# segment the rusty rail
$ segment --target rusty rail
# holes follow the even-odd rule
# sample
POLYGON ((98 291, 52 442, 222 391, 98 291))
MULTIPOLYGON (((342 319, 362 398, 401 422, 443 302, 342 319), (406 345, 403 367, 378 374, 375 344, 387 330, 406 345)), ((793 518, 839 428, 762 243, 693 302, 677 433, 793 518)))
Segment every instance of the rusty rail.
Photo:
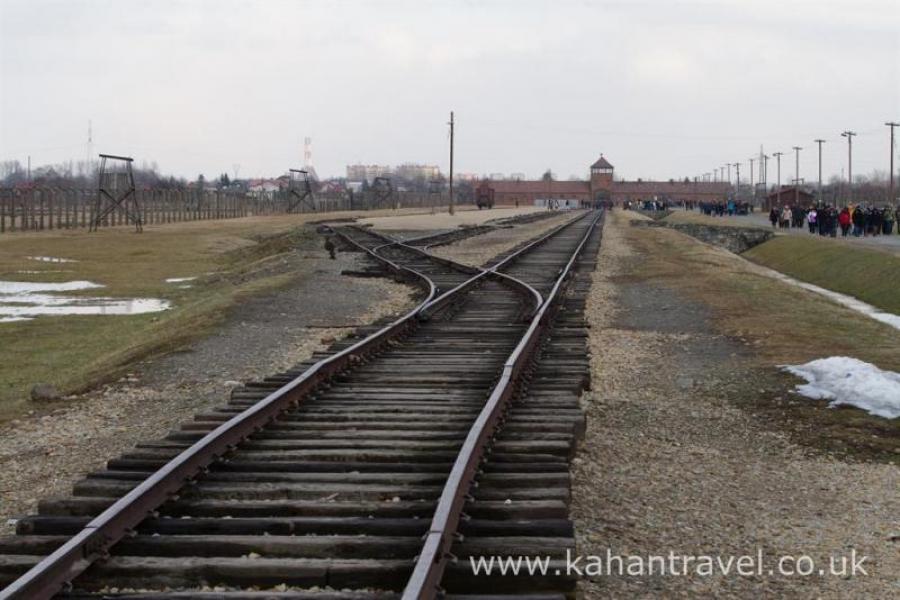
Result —
MULTIPOLYGON (((39 600, 52 597, 97 560, 107 556, 113 545, 133 532, 136 526, 188 483, 205 473, 210 465, 227 454, 249 436, 261 430, 323 383, 378 350, 389 340, 406 334, 415 329, 424 310, 441 307, 485 276, 496 276, 531 293, 535 300, 537 315, 533 318, 527 334, 505 365, 500 382, 467 438, 458 462, 465 456, 480 458, 487 440, 493 432, 501 408, 512 392, 511 382, 518 376, 530 351, 539 338, 534 333, 547 312, 546 308, 578 253, 574 255, 548 298, 542 302, 541 295, 527 284, 495 270, 580 219, 573 219, 489 269, 478 269, 437 257, 412 246, 406 247, 455 268, 475 274, 465 282, 438 296, 434 282, 421 272, 400 265, 346 236, 342 237, 386 265, 398 275, 412 276, 428 288, 427 296, 418 306, 373 334, 345 349, 316 363, 296 378, 213 430, 168 462, 92 520, 78 533, 0 592, 0 600, 39 600), (491 405, 495 410, 485 413, 491 405)), ((420 557, 440 556, 438 579, 443 569, 443 557, 449 547, 446 541, 455 529, 462 505, 446 510, 444 504, 452 483, 455 489, 462 489, 462 484, 471 481, 455 464, 431 529, 420 557), (446 535, 437 535, 434 523, 442 523, 446 535)), ((578 246, 579 252, 594 225, 578 246)), ((417 564, 412 586, 420 569, 417 564)), ((388 245, 405 245, 392 240, 388 245)))
MULTIPOLYGON (((563 230, 586 218, 591 213, 585 213, 582 217, 573 219, 554 228, 539 238, 512 253, 501 261, 487 269, 472 267, 467 267, 477 273, 474 277, 454 288, 445 292, 428 303, 419 311, 419 317, 424 318, 443 307, 450 299, 463 290, 469 288, 482 278, 492 276, 514 287, 518 287, 525 295, 531 296, 534 302, 534 308, 525 318, 533 318, 545 300, 539 292, 528 284, 516 278, 503 273, 498 270, 530 250, 544 243, 563 230)), ((407 244, 411 240, 402 241, 394 240, 384 235, 374 232, 368 232, 386 241, 383 245, 377 247, 372 251, 377 254, 379 250, 392 246, 398 246, 421 254, 448 265, 456 267, 466 267, 460 263, 434 255, 427 251, 428 246, 422 248, 407 244)), ((413 239, 418 240, 427 239, 428 235, 413 239)))
POLYGON ((427 284, 428 294, 423 302, 405 315, 350 347, 318 362, 289 383, 215 429, 178 455, 92 520, 76 535, 0 592, 0 600, 40 600, 52 597, 94 562, 107 555, 110 548, 134 529, 139 523, 182 488, 184 484, 203 474, 214 461, 226 454, 242 441, 276 419, 280 414, 299 403, 302 398, 322 383, 355 363, 361 358, 375 351, 390 339, 406 334, 417 326, 417 313, 434 298, 436 291, 434 283, 420 272, 401 266, 358 245, 398 274, 409 274, 427 284))
POLYGON ((437 597, 442 576, 449 558, 449 554, 468 493, 473 484, 486 449, 496 430, 503 413, 516 390, 515 383, 527 366, 532 354, 551 318, 550 309, 581 250, 603 216, 602 211, 595 218, 558 278, 554 286, 532 321, 524 336, 504 365, 501 377, 469 432, 455 462, 441 495, 421 552, 416 561, 413 572, 402 595, 403 600, 427 600, 437 597))

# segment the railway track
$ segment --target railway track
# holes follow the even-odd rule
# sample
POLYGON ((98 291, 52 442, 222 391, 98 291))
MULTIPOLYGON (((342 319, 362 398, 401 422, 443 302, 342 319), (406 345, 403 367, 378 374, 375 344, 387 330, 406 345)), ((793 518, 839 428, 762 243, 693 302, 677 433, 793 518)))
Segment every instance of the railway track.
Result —
POLYGON ((0 599, 49 597, 61 592, 64 597, 133 599, 190 598, 403 598, 434 597, 440 589, 474 598, 496 593, 518 598, 563 598, 575 589, 567 577, 474 577, 467 557, 485 555, 545 555, 557 562, 575 545, 568 515, 568 463, 584 423, 577 398, 588 382, 583 305, 600 236, 599 214, 586 214, 496 261, 490 270, 467 267, 358 228, 339 229, 346 243, 370 254, 397 275, 416 281, 426 292, 420 306, 394 322, 364 328, 303 365, 235 390, 226 406, 202 414, 161 440, 142 444, 76 484, 71 497, 42 501, 37 514, 18 521, 17 535, 0 539, 0 599))
POLYGON ((457 228, 449 231, 433 233, 421 236, 403 239, 404 244, 423 248, 427 250, 432 248, 457 242, 468 238, 482 235, 501 228, 509 228, 559 216, 557 211, 542 211, 491 220, 482 225, 457 228))

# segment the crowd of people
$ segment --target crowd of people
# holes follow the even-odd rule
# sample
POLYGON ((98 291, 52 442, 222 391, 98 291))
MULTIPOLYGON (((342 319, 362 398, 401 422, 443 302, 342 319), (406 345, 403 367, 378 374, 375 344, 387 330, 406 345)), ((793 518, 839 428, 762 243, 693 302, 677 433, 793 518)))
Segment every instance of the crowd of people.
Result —
MULTIPOLYGON (((697 204, 702 214, 709 216, 724 216, 745 215, 750 214, 753 210, 752 204, 745 202, 737 202, 733 200, 729 200, 726 202, 721 201, 715 202, 708 202, 702 201, 697 204)), ((693 208, 689 208, 685 204, 685 211, 693 208)))
MULTIPOLYGON (((770 210, 769 219, 773 226, 783 229, 798 228, 807 228, 811 234, 836 237, 839 229, 843 237, 850 235, 857 237, 864 236, 892 235, 896 223, 900 222, 900 206, 894 209, 888 206, 881 207, 857 205, 840 209, 829 205, 824 205, 805 207, 793 207, 786 205, 781 208, 774 207, 770 210)), ((900 226, 896 231, 900 235, 900 226)))
POLYGON ((626 200, 623 203, 623 210, 629 210, 660 211, 665 211, 670 209, 670 204, 668 200, 657 200, 637 200, 636 201, 626 200))

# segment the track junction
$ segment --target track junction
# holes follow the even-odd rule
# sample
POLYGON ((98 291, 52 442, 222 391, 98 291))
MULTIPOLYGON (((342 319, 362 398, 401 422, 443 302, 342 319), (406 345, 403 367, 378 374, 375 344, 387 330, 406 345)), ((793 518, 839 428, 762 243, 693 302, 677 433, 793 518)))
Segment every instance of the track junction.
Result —
POLYGON ((561 560, 574 545, 573 528, 568 518, 569 464, 585 422, 577 399, 589 383, 584 304, 602 233, 603 212, 582 212, 563 225, 478 269, 428 254, 424 237, 409 245, 359 227, 335 228, 347 247, 365 253, 391 273, 423 288, 424 298, 416 308, 395 321, 366 327, 296 368, 234 390, 228 405, 200 415, 162 440, 140 445, 77 484, 71 497, 42 501, 38 514, 18 521, 17 534, 0 540, 0 598, 163 598, 282 599, 433 598, 445 592, 457 598, 562 598, 573 595, 575 582, 564 576, 475 576, 468 557, 529 555, 561 560))

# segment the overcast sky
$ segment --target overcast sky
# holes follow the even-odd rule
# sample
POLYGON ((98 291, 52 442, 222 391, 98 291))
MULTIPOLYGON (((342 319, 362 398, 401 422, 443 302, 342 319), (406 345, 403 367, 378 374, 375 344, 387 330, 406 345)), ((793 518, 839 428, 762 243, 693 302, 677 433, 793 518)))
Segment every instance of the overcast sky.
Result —
MULTIPOLYGON (((85 157, 88 119, 93 121, 95 150, 157 161, 161 170, 189 177, 230 172, 239 163, 241 176, 276 175, 302 163, 303 137, 313 138, 314 163, 320 176, 343 175, 346 163, 434 162, 447 171, 449 110, 457 117, 457 172, 522 172, 535 177, 548 167, 563 178, 586 174, 587 167, 602 151, 623 178, 664 178, 700 175, 726 163, 743 162, 743 173, 762 143, 768 153, 801 145, 801 177, 816 178, 815 138, 825 138, 825 177, 846 167, 847 147, 839 132, 854 129, 854 173, 888 169, 889 131, 884 121, 900 121, 900 0, 802 1, 492 1, 174 1, 0 0, 0 159, 32 159, 34 165, 85 157)), ((784 157, 782 177, 793 176, 793 157, 784 157)))

